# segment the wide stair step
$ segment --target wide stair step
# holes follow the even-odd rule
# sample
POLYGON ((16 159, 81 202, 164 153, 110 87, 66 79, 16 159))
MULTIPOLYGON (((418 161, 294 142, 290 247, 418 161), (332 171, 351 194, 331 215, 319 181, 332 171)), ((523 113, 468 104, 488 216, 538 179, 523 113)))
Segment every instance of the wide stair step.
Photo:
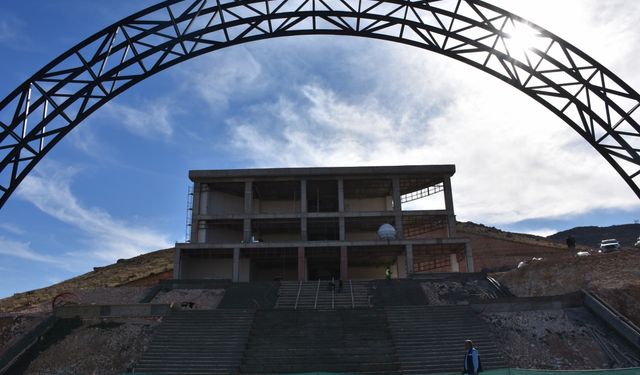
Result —
POLYGON ((479 352, 482 363, 484 369, 506 368, 507 365, 487 326, 468 305, 445 305, 441 306, 419 306, 387 307, 386 310, 389 326, 399 361, 400 368, 403 374, 420 374, 446 372, 459 372, 463 365, 465 352, 464 347, 464 341, 468 339, 473 341, 479 352))
POLYGON ((400 375, 394 348, 387 326, 386 315, 383 310, 366 309, 319 310, 274 310, 257 312, 251 332, 240 370, 242 374, 273 374, 319 372, 332 372, 356 374, 390 374, 400 375))
POLYGON ((135 373, 195 375, 237 374, 246 345, 255 311, 244 309, 227 309, 218 310, 174 311, 164 319, 161 325, 157 328, 149 348, 145 351, 135 367, 135 373))

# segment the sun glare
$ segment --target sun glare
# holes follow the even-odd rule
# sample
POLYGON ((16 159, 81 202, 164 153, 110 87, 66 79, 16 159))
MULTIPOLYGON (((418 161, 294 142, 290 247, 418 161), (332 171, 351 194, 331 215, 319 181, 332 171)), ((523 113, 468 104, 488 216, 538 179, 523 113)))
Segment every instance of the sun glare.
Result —
POLYGON ((537 31, 531 27, 525 24, 521 23, 516 23, 513 28, 513 29, 509 31, 506 39, 507 45, 511 51, 516 52, 528 50, 535 48, 538 40, 539 35, 537 31))

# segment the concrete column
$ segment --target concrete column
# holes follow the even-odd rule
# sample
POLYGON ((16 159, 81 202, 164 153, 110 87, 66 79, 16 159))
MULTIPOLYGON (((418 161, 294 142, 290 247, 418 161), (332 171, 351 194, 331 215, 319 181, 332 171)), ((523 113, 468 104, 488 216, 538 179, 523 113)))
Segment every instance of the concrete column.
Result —
POLYGON ((393 177, 392 180, 392 190, 393 208, 395 212, 400 211, 402 210, 401 205, 400 182, 400 178, 398 177, 393 177))
POLYGON ((240 248, 234 248, 233 251, 232 281, 235 282, 239 282, 240 277, 239 274, 240 253, 240 248))
POLYGON ((344 212, 345 205, 344 196, 344 180, 340 177, 337 182, 338 184, 338 211, 340 212, 344 212))
POLYGON ((465 255, 467 267, 467 272, 475 272, 474 269, 474 264, 471 245, 472 244, 469 243, 465 244, 465 255))
POLYGON ((406 279, 407 277, 406 259, 405 255, 398 255, 396 258, 397 272, 396 274, 398 279, 406 279))
POLYGON ((307 277, 306 272, 305 248, 303 247, 298 247, 298 281, 306 281, 307 277))
POLYGON ((340 218, 339 216, 339 240, 341 241, 345 241, 346 237, 345 220, 345 218, 341 216, 340 218))
POLYGON ((301 219, 300 223, 301 227, 301 241, 308 241, 307 222, 307 187, 306 180, 300 180, 300 201, 301 219))
POLYGON ((181 277, 181 257, 182 253, 181 249, 176 247, 174 250, 173 279, 180 279, 181 277))
POLYGON ((448 237, 456 237, 456 221, 453 203, 452 190, 450 178, 449 176, 444 178, 443 182, 445 201, 445 208, 447 212, 447 218, 448 226, 447 224, 448 233, 448 237))
POLYGON ((453 254, 450 254, 450 260, 451 268, 451 272, 460 272, 460 268, 459 264, 457 260, 457 256, 454 252, 453 254))
POLYGON ((394 226, 397 232, 396 239, 404 239, 402 220, 401 198, 400 191, 400 177, 393 177, 392 182, 392 186, 394 218, 394 226))
POLYGON ((194 183, 193 192, 192 211, 191 228, 190 238, 190 242, 197 242, 198 229, 197 218, 199 214, 200 198, 200 183, 194 183))
POLYGON ((200 184, 199 208, 198 213, 201 215, 207 215, 208 213, 209 197, 208 199, 209 191, 209 185, 207 184, 200 184))
MULTIPOLYGON (((253 181, 245 181, 244 192, 244 212, 247 216, 252 214, 253 210, 253 181)), ((245 217, 243 221, 243 242, 247 243, 251 242, 252 231, 251 226, 251 221, 249 217, 245 217)))
POLYGON ((300 194, 301 200, 300 205, 301 209, 301 213, 306 213, 308 212, 307 203, 307 181, 303 179, 303 180, 300 181, 300 187, 301 189, 300 194))
POLYGON ((306 241, 308 240, 307 223, 307 218, 306 216, 302 216, 300 222, 301 228, 301 241, 306 241))
POLYGON ((243 220, 243 242, 246 243, 251 243, 252 232, 251 223, 251 219, 247 218, 246 218, 244 219, 243 220))
POLYGON ((194 181, 193 192, 192 213, 194 216, 200 214, 200 197, 201 183, 195 182, 194 181))
POLYGON ((244 213, 247 214, 251 214, 253 209, 252 204, 253 206, 253 182, 251 181, 245 181, 244 194, 244 213))
POLYGON ((396 214, 395 216, 395 220, 396 238, 400 240, 402 240, 405 238, 403 230, 402 219, 402 215, 400 214, 396 214))
POLYGON ((413 246, 412 244, 408 244, 406 245, 405 246, 405 251, 407 267, 407 274, 408 276, 414 273, 413 264, 413 246))
POLYGON ((197 242, 198 243, 206 243, 206 237, 207 225, 206 221, 199 221, 198 223, 197 242))
POLYGON ((340 279, 344 281, 348 280, 348 250, 346 246, 341 246, 340 249, 340 279))

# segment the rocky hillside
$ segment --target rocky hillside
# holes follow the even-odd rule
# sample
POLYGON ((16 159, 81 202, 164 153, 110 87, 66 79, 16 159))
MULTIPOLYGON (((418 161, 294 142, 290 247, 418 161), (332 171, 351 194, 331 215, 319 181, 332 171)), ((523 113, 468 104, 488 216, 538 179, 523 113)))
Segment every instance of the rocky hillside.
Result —
POLYGON ((458 223, 457 232, 458 236, 470 238, 475 266, 475 271, 491 272, 506 271, 514 268, 521 262, 529 262, 532 258, 555 259, 575 256, 574 252, 569 252, 565 244, 555 242, 543 237, 525 234, 506 232, 492 227, 488 227, 470 222, 458 223))
POLYGON ((506 285, 513 293, 520 297, 533 296, 560 295, 584 289, 592 291, 598 294, 622 313, 630 318, 640 326, 640 266, 640 251, 632 249, 603 254, 595 254, 585 257, 572 257, 560 259, 548 259, 532 263, 522 268, 507 272, 500 276, 500 281, 506 285))
POLYGON ((173 248, 152 252, 128 259, 122 259, 111 265, 104 267, 96 268, 92 271, 87 273, 51 286, 22 293, 17 293, 11 297, 0 299, 0 312, 20 311, 48 303, 57 295, 64 292, 101 288, 111 288, 123 286, 138 286, 155 283, 158 278, 171 278, 166 274, 173 270, 173 248))
POLYGON ((573 228, 565 231, 559 232, 548 237, 549 240, 564 242, 569 234, 573 235, 577 243, 594 248, 597 248, 601 240, 614 238, 618 240, 623 247, 632 247, 640 234, 640 224, 627 224, 623 225, 617 225, 606 227, 589 226, 573 228))

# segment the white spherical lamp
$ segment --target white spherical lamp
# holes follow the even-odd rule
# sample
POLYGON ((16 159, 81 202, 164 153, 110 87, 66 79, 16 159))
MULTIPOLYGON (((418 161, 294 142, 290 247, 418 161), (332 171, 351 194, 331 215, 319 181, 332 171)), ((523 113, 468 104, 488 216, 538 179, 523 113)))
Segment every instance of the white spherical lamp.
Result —
POLYGON ((379 238, 385 240, 389 241, 395 239, 396 237, 397 232, 395 228, 391 225, 387 223, 381 225, 377 231, 379 238))

